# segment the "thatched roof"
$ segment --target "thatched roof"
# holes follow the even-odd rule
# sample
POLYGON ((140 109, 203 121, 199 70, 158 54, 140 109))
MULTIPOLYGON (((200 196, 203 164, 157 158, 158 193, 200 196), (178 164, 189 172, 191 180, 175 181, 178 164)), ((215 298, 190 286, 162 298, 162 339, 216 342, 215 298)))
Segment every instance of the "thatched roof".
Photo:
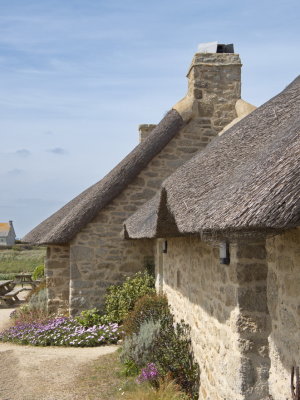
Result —
POLYGON ((282 92, 257 109, 208 145, 205 150, 201 151, 164 181, 160 196, 146 204, 126 221, 125 226, 127 238, 142 238, 172 236, 176 234, 174 224, 179 234, 204 234, 217 235, 221 232, 225 236, 232 232, 248 233, 261 231, 270 232, 300 226, 300 75, 282 92), (173 221, 169 230, 164 222, 169 219, 173 221))
POLYGON ((141 171, 166 145, 176 134, 183 125, 183 120, 179 113, 175 110, 170 110, 147 138, 134 149, 108 174, 101 180, 83 192, 35 228, 24 237, 22 241, 38 244, 62 244, 67 243, 108 204, 126 188, 141 171))

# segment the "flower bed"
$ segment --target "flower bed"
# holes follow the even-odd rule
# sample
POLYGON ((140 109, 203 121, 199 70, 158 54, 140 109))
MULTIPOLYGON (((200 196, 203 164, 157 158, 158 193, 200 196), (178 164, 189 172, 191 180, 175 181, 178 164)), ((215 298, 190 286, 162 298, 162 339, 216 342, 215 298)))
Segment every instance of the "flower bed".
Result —
POLYGON ((96 325, 86 328, 82 326, 74 318, 61 317, 50 319, 43 322, 25 323, 18 323, 14 326, 0 333, 0 341, 7 342, 12 342, 20 344, 28 344, 36 346, 61 346, 88 347, 116 343, 120 337, 121 333, 118 324, 112 323, 105 325, 96 325))

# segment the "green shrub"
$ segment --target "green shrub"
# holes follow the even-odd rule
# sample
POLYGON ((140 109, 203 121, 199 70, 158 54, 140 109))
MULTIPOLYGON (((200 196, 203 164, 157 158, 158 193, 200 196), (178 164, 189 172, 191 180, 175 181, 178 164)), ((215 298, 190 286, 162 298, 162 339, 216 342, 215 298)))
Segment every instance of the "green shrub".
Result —
POLYGON ((123 367, 121 371, 121 375, 128 377, 132 376, 136 376, 138 375, 140 370, 139 368, 133 360, 129 359, 128 359, 123 362, 123 367))
POLYGON ((199 368, 194 358, 191 346, 190 333, 190 328, 182 322, 176 324, 163 296, 149 296, 137 302, 136 307, 125 322, 126 330, 134 333, 125 337, 121 358, 123 362, 127 360, 133 360, 140 368, 144 367, 147 363, 154 363, 159 369, 161 376, 170 375, 192 399, 198 399, 199 383, 199 368), (145 304, 145 310, 141 309, 143 304, 145 304), (151 311, 151 303, 154 307, 151 311))
POLYGON ((85 327, 91 327, 95 325, 99 325, 101 322, 101 316, 99 311, 95 308, 92 309, 83 311, 82 311, 79 316, 75 317, 75 318, 79 323, 81 325, 85 327))
POLYGON ((134 333, 138 333, 141 325, 144 322, 150 320, 154 321, 161 320, 162 316, 169 313, 168 303, 165 295, 150 294, 142 297, 136 301, 133 311, 129 313, 127 317, 124 322, 123 329, 126 335, 131 335, 134 333))
POLYGON ((35 268, 32 275, 34 281, 35 280, 40 279, 44 277, 44 265, 40 265, 36 267, 35 268))
POLYGON ((30 308, 41 309, 47 310, 47 295, 46 288, 41 288, 38 292, 31 296, 31 297, 29 300, 28 304, 30 308))
POLYGON ((39 292, 43 290, 46 295, 46 282, 44 281, 42 282, 41 282, 31 290, 28 294, 26 298, 27 303, 28 302, 32 299, 30 298, 39 297, 39 292))
POLYGON ((151 257, 145 257, 145 269, 147 273, 151 276, 155 277, 155 261, 153 256, 149 256, 151 257))
POLYGON ((144 321, 141 325, 138 334, 132 334, 131 336, 127 336, 124 341, 120 357, 121 361, 124 362, 133 361, 140 369, 148 363, 152 361, 152 357, 156 340, 160 333, 161 325, 160 320, 156 321, 150 320, 148 321, 144 321))
POLYGON ((190 395, 192 399, 198 399, 200 374, 198 365, 194 358, 191 346, 190 333, 190 327, 182 322, 174 325, 173 316, 166 316, 161 321, 161 328, 159 336, 155 341, 152 361, 159 365, 161 369, 165 374, 170 373, 172 377, 181 387, 184 391, 190 395))
POLYGON ((145 272, 139 272, 132 277, 128 277, 121 285, 113 285, 108 288, 105 298, 105 308, 104 312, 105 316, 101 319, 103 323, 112 322, 121 323, 127 316, 129 312, 133 310, 135 303, 137 299, 147 294, 151 294, 155 293, 154 284, 154 278, 145 272))

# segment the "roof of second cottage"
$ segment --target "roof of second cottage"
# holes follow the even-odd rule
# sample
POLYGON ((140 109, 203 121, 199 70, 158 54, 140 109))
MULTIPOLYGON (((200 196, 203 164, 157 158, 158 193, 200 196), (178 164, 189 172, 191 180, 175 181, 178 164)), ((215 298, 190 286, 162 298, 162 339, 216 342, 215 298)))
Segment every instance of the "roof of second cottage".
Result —
POLYGON ((125 236, 131 238, 145 238, 171 236, 186 234, 210 233, 217 236, 219 232, 239 232, 271 231, 299 226, 300 220, 300 75, 287 88, 211 142, 203 151, 198 153, 163 182, 161 190, 154 198, 145 204, 125 222, 125 236))
POLYGON ((8 223, 0 223, 0 237, 7 237, 9 234, 10 228, 10 224, 8 223))
POLYGON ((45 220, 36 227, 23 238, 24 242, 39 244, 62 244, 67 243, 88 223, 96 216, 98 212, 111 202, 114 198, 120 194, 147 165, 167 144, 176 134, 184 124, 183 118, 180 113, 173 108, 166 115, 146 139, 138 145, 110 172, 105 177, 95 184, 84 191, 51 216, 45 220))

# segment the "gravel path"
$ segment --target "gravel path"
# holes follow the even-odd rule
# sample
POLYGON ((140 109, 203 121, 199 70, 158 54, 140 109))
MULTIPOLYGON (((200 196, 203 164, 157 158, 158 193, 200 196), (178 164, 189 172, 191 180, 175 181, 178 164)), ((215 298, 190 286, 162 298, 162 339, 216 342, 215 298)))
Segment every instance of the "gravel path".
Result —
MULTIPOLYGON (((38 347, 17 345, 4 343, 0 343, 0 400, 83 400, 82 396, 78 397, 76 394, 76 377, 80 374, 80 370, 85 366, 102 356, 116 351, 118 346, 108 346, 89 348, 38 347)), ((9 325, 9 315, 14 309, 0 308, 0 330, 9 325)))
POLYGON ((116 351, 117 346, 108 346, 92 348, 73 348, 20 346, 11 344, 0 343, 0 400, 71 400, 79 399, 76 394, 76 379, 82 367, 104 355, 116 351))

